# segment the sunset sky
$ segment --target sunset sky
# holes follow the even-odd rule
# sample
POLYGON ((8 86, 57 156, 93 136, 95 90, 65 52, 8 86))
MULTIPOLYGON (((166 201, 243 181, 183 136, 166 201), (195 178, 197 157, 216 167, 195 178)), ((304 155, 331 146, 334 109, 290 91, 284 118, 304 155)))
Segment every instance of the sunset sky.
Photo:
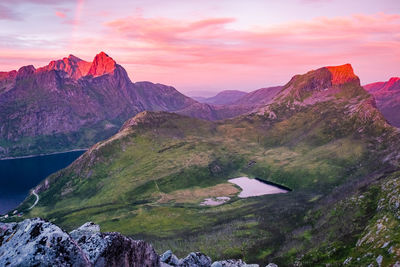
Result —
POLYGON ((0 71, 8 71, 30 63, 39 68, 54 59, 59 59, 72 54, 90 62, 99 51, 105 51, 127 70, 133 81, 149 80, 174 86, 179 90, 193 95, 193 90, 206 92, 233 89, 249 91, 268 86, 285 84, 293 75, 323 66, 351 63, 362 84, 386 80, 393 76, 400 76, 400 0, 283 0, 279 1, 207 0, 196 1, 182 0, 135 0, 131 1, 75 0, 0 0, 0 71))

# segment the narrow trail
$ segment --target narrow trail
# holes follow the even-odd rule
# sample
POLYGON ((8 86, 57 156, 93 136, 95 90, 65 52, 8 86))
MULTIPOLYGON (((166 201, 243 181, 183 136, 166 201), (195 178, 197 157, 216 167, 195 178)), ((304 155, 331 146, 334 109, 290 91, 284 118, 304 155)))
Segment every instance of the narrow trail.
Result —
POLYGON ((35 194, 36 200, 33 205, 29 208, 27 209, 30 210, 36 206, 39 200, 39 196, 35 191, 34 189, 32 192, 34 196, 35 194))

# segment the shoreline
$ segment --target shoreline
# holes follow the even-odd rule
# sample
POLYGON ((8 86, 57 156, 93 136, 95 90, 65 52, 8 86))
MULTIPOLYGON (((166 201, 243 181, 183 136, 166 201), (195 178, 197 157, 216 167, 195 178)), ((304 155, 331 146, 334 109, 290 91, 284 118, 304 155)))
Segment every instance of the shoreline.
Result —
POLYGON ((67 153, 71 152, 86 151, 89 149, 87 148, 82 148, 80 149, 74 149, 66 151, 58 152, 47 153, 41 154, 29 155, 25 156, 11 157, 0 158, 0 161, 5 160, 11 160, 18 159, 31 158, 36 157, 47 156, 51 155, 67 153))

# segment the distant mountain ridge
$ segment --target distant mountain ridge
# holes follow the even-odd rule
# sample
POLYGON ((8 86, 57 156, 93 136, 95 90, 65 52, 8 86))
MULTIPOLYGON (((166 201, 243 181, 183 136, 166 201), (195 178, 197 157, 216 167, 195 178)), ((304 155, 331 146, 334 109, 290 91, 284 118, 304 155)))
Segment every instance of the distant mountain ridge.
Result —
POLYGON ((364 84, 364 88, 371 94, 375 97, 377 106, 382 113, 385 117, 393 126, 400 127, 400 77, 391 77, 388 81, 384 82, 378 82, 365 85, 364 84))
POLYGON ((236 90, 224 90, 215 95, 215 96, 207 98, 201 97, 193 97, 193 99, 194 99, 201 103, 215 104, 218 105, 226 105, 234 103, 239 99, 247 94, 247 93, 242 91, 236 90))

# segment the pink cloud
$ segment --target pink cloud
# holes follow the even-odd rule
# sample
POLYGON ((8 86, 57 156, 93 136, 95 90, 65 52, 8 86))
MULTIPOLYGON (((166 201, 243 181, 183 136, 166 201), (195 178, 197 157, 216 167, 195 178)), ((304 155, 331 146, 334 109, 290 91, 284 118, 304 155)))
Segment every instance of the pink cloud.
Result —
POLYGON ((253 67, 257 65, 257 72, 265 69, 265 75, 277 76, 272 71, 280 69, 290 74, 282 74, 281 77, 294 74, 296 70, 300 72, 326 65, 342 64, 348 62, 353 64, 357 73, 366 81, 370 81, 374 79, 373 69, 379 68, 380 76, 383 71, 400 67, 400 62, 394 58, 400 54, 399 30, 400 26, 400 15, 379 13, 372 15, 357 14, 346 17, 336 17, 332 18, 322 17, 306 21, 297 21, 271 26, 265 25, 246 30, 238 30, 229 26, 236 20, 232 18, 209 18, 202 20, 185 21, 162 18, 145 18, 141 16, 118 19, 105 24, 109 29, 108 33, 118 45, 118 50, 124 53, 125 62, 138 62, 142 65, 149 65, 155 68, 185 69, 192 68, 205 76, 210 75, 209 66, 225 66, 224 71, 229 73, 230 69, 237 69, 233 65, 253 67))
MULTIPOLYGON (((397 32, 400 27, 400 15, 377 14, 372 16, 362 15, 356 15, 349 17, 327 18, 322 17, 309 21, 298 21, 271 27, 258 28, 257 30, 232 30, 226 26, 235 21, 231 18, 212 18, 196 21, 183 21, 161 18, 154 18, 132 17, 113 21, 105 24, 112 30, 111 34, 122 40, 137 41, 145 45, 154 55, 146 60, 158 65, 167 63, 166 56, 158 57, 156 53, 169 54, 170 64, 179 66, 183 63, 201 64, 210 62, 228 64, 265 64, 269 60, 277 57, 284 61, 283 55, 292 57, 298 54, 305 60, 309 60, 310 56, 316 55, 328 58, 342 54, 343 58, 354 52, 360 54, 368 44, 375 45, 375 52, 380 53, 379 49, 385 49, 389 48, 396 51, 400 49, 388 43, 398 44, 398 40, 393 40, 393 34, 397 32)), ((129 50, 132 45, 127 45, 124 50, 129 50)))
MULTIPOLYGON (((301 73, 323 66, 351 63, 363 83, 382 80, 382 75, 393 76, 400 75, 392 72, 400 70, 400 15, 379 13, 374 15, 356 14, 351 16, 330 18, 322 17, 306 21, 294 21, 277 25, 263 25, 247 29, 235 28, 236 19, 228 17, 211 17, 195 20, 181 20, 161 17, 151 18, 143 17, 140 12, 133 16, 109 21, 99 28, 95 35, 80 36, 64 53, 58 51, 51 54, 46 54, 47 60, 39 58, 34 60, 46 63, 52 59, 60 58, 71 53, 88 60, 92 59, 94 54, 101 50, 106 51, 128 70, 133 80, 149 80, 174 85, 181 89, 221 88, 226 89, 255 89, 259 87, 286 83, 294 74, 301 73)), ((13 60, 23 61, 23 57, 30 58, 35 52, 23 54, 18 50, 6 51, 3 48, 0 52, 3 61, 7 60, 3 68, 13 60)), ((78 21, 83 1, 80 0, 74 21, 78 21)))
POLYGON ((61 18, 65 18, 66 16, 66 14, 65 13, 60 11, 56 11, 55 14, 57 17, 61 18))

